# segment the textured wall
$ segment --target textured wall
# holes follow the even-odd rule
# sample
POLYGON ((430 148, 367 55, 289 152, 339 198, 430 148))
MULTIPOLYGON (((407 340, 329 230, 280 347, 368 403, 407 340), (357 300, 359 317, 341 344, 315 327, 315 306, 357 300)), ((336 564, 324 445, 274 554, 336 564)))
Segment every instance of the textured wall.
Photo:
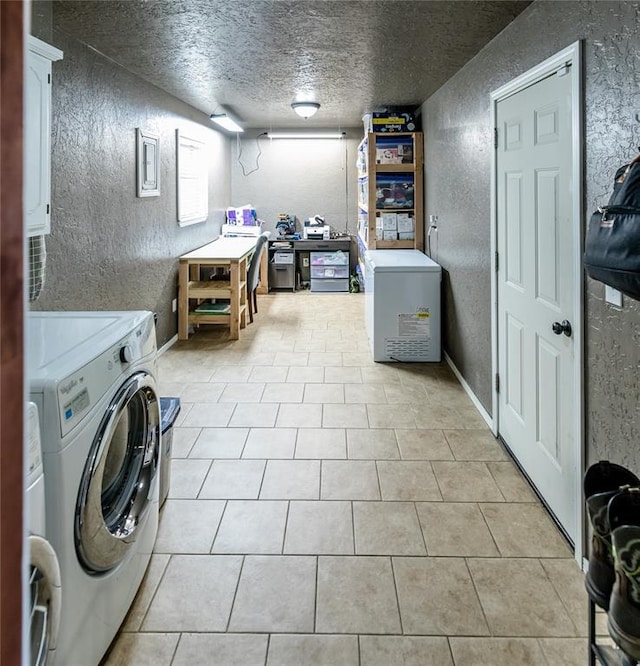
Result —
MULTIPOLYGON (((537 0, 422 106, 425 133, 426 213, 439 215, 437 257, 445 269, 445 348, 485 407, 491 411, 490 218, 490 179, 492 140, 489 93, 575 41, 584 39, 585 97, 585 219, 593 208, 608 198, 611 179, 618 165, 635 155, 640 136, 636 114, 640 108, 640 2, 548 2, 537 0)), ((604 285, 588 280, 585 302, 585 342, 586 432, 589 462, 605 457, 640 470, 639 424, 640 303, 625 298, 621 311, 603 302, 604 285)))
POLYGON ((233 155, 232 174, 232 197, 235 206, 251 202, 256 206, 259 218, 265 221, 265 228, 274 232, 278 213, 296 214, 301 226, 303 220, 317 214, 322 214, 333 230, 355 234, 357 230, 356 191, 357 174, 355 165, 357 146, 362 139, 362 129, 351 130, 344 139, 300 139, 272 140, 263 136, 257 137, 258 132, 248 132, 244 134, 241 143, 241 161, 244 169, 238 161, 238 146, 234 143, 232 150, 233 155), (257 158, 259 168, 254 171, 257 158))
POLYGON ((44 291, 32 308, 42 310, 91 310, 148 309, 158 313, 158 340, 161 345, 177 332, 177 324, 171 301, 176 295, 178 256, 216 238, 230 199, 230 140, 210 128, 210 120, 198 111, 129 73, 98 54, 54 29, 52 44, 64 51, 64 59, 53 65, 52 189, 51 235, 47 238, 47 270, 44 291), (211 157, 209 192, 209 218, 206 222, 179 229, 176 216, 176 132, 179 128, 208 143, 211 157), (135 131, 137 127, 160 135, 160 197, 136 198, 136 147, 135 131))

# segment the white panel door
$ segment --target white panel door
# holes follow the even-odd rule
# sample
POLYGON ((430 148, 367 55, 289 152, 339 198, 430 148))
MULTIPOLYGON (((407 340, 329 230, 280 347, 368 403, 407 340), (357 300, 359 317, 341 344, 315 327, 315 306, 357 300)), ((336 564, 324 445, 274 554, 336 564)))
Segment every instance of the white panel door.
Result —
POLYGON ((574 334, 562 323, 575 321, 574 304, 575 281, 573 266, 575 254, 572 213, 572 154, 571 69, 564 68, 562 75, 556 73, 497 103, 498 146, 497 151, 498 345, 499 398, 498 431, 571 539, 576 540, 576 501, 577 434, 575 430, 574 334))

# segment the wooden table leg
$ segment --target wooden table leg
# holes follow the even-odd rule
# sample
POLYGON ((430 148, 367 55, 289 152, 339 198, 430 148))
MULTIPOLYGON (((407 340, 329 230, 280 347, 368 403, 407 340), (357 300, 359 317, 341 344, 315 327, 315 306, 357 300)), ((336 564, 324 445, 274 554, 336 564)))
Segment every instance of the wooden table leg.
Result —
POLYGON ((239 262, 233 261, 230 266, 230 338, 234 340, 239 339, 240 323, 240 269, 239 262))
POLYGON ((257 289, 257 294, 261 294, 261 295, 269 293, 268 276, 268 250, 266 246, 265 246, 262 254, 260 266, 260 281, 259 285, 257 289))
POLYGON ((247 300, 248 295, 247 290, 247 259, 245 258, 240 261, 239 272, 239 276, 240 284, 244 283, 246 285, 240 289, 240 305, 243 306, 240 315, 240 329, 246 328, 247 322, 247 309, 248 305, 247 300))
POLYGON ((179 266, 178 303, 178 340, 188 340, 188 290, 189 264, 185 261, 180 261, 179 266))

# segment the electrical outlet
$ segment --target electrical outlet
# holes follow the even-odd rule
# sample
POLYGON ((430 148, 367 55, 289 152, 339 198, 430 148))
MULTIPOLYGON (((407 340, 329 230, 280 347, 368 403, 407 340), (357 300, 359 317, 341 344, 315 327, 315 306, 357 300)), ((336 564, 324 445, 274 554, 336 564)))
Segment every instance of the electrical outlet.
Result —
POLYGON ((172 302, 172 310, 174 313, 177 312, 177 299, 173 299, 172 302))

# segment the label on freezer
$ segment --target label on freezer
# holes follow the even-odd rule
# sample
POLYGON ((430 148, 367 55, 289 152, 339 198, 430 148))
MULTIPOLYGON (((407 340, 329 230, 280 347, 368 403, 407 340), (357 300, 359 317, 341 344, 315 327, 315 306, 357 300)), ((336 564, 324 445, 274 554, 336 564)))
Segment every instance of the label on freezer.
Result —
POLYGON ((429 308, 418 308, 417 313, 405 314, 398 314, 398 335, 401 337, 416 337, 421 338, 430 336, 430 312, 429 308))

